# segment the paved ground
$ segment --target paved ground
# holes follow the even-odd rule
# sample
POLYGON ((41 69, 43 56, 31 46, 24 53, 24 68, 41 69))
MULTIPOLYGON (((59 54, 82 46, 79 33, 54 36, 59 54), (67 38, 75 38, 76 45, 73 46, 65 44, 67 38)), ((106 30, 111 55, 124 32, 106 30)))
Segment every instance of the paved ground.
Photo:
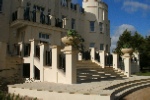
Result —
POLYGON ((146 87, 148 88, 144 88, 136 91, 126 96, 122 99, 120 100, 150 100, 150 87, 146 87))
POLYGON ((138 80, 148 78, 150 78, 150 77, 139 76, 137 77, 138 76, 134 76, 127 79, 117 80, 109 80, 97 82, 88 83, 76 84, 70 85, 62 84, 58 84, 46 82, 29 83, 19 84, 11 85, 11 87, 25 88, 34 90, 35 89, 37 90, 38 89, 46 91, 61 92, 70 93, 70 92, 82 94, 96 94, 98 95, 102 93, 102 95, 104 91, 103 89, 107 87, 112 86, 114 84, 116 84, 129 81, 132 80, 138 80))

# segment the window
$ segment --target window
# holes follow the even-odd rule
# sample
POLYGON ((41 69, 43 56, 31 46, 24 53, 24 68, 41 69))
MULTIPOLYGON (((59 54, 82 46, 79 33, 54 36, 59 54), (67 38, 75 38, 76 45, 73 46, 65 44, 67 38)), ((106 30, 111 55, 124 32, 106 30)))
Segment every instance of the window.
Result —
POLYGON ((94 25, 95 21, 90 21, 90 31, 93 32, 94 32, 95 28, 94 30, 94 25))
POLYGON ((61 5, 66 7, 67 5, 67 0, 61 0, 61 5))
POLYGON ((100 22, 99 23, 100 32, 104 31, 103 30, 103 24, 104 23, 100 22))
POLYGON ((71 23, 71 28, 74 29, 75 29, 75 19, 72 18, 71 23))
POLYGON ((44 33, 39 33, 39 39, 42 40, 47 40, 45 41, 49 40, 49 35, 44 33))
POLYGON ((2 8, 3 0, 0 0, 0 12, 2 12, 2 8))
POLYGON ((95 43, 90 43, 90 47, 94 47, 95 45, 95 43))
POLYGON ((100 50, 104 50, 104 44, 100 44, 100 50))

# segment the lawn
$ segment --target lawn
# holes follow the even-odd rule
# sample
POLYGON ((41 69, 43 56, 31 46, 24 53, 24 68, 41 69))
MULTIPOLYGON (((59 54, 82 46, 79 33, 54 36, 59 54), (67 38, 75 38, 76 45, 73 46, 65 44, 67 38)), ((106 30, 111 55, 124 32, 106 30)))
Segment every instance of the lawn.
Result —
POLYGON ((138 72, 140 73, 135 73, 135 75, 142 76, 150 76, 150 72, 138 72))

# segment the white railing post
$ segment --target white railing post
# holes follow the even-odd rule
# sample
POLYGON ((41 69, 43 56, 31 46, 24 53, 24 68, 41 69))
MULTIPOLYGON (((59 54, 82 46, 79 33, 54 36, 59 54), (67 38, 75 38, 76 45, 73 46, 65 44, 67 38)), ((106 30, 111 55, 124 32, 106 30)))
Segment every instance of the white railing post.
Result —
POLYGON ((91 56, 91 61, 94 62, 95 60, 95 48, 93 47, 92 46, 90 54, 91 56))
POLYGON ((114 69, 118 69, 118 64, 119 58, 117 53, 113 53, 113 67, 114 69))
POLYGON ((128 77, 130 77, 131 73, 131 59, 130 61, 131 57, 129 54, 125 54, 123 55, 124 61, 125 70, 124 74, 128 77))
POLYGON ((78 54, 78 60, 81 61, 82 59, 82 53, 80 51, 78 54))
POLYGON ((102 68, 105 68, 105 53, 106 55, 105 51, 100 51, 100 66, 101 64, 102 68))
POLYGON ((58 46, 54 45, 52 47, 51 45, 52 53, 52 69, 53 75, 52 82, 58 83, 58 78, 57 71, 59 64, 59 56, 60 48, 58 46))
POLYGON ((66 84, 75 84, 77 80, 76 77, 76 71, 77 57, 77 50, 75 49, 71 46, 65 46, 65 48, 61 51, 63 51, 66 57, 66 84))

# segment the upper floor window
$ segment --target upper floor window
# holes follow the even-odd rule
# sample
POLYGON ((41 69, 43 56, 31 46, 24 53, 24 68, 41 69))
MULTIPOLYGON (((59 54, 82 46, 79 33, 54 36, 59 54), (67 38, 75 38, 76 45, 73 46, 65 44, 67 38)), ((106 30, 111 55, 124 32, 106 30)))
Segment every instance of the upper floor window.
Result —
POLYGON ((104 44, 100 44, 100 50, 104 50, 104 44))
POLYGON ((104 23, 100 22, 99 23, 100 32, 104 31, 103 30, 103 24, 104 23))
POLYGON ((90 47, 94 47, 95 45, 96 44, 92 42, 91 44, 90 42, 90 47))
POLYGON ((2 12, 2 8, 3 0, 0 0, 0 12, 2 12))
POLYGON ((75 19, 72 18, 71 23, 71 28, 74 29, 75 29, 75 19))
POLYGON ((69 6, 67 4, 67 0, 61 0, 61 5, 64 6, 69 6))
POLYGON ((39 33, 39 39, 42 41, 46 42, 50 42, 50 38, 48 34, 43 33, 39 33))
POLYGON ((94 26, 95 22, 96 21, 90 21, 90 31, 93 32, 95 31, 95 24, 94 26))

